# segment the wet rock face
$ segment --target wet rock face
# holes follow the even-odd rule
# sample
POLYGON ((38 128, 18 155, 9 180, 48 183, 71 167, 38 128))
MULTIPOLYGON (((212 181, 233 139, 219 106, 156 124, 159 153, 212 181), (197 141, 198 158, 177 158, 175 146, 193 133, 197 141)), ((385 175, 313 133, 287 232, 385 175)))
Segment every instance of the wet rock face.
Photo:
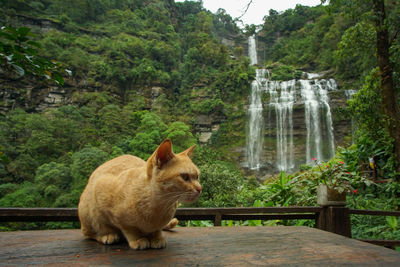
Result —
POLYGON ((71 91, 67 89, 43 83, 40 83, 27 79, 23 81, 6 81, 2 80, 0 81, 3 87, 0 87, 0 113, 4 114, 13 109, 17 108, 21 108, 29 112, 39 112, 51 108, 55 108, 71 103, 71 91))
POLYGON ((218 131, 221 123, 224 121, 222 118, 214 116, 204 115, 198 115, 195 117, 194 128, 195 132, 200 135, 199 136, 199 142, 204 145, 206 144, 210 144, 212 135, 218 131))

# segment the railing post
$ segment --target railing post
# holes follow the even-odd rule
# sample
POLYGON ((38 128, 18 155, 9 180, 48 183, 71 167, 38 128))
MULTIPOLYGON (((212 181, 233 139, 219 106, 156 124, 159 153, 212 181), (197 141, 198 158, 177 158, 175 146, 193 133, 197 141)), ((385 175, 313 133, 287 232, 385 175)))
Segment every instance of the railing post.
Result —
POLYGON ((221 221, 222 215, 221 217, 221 213, 217 212, 215 215, 214 222, 214 226, 220 226, 222 225, 221 221))
POLYGON ((350 216, 349 209, 344 206, 323 206, 321 212, 320 212, 316 221, 316 228, 327 231, 348 237, 351 237, 351 229, 350 216))

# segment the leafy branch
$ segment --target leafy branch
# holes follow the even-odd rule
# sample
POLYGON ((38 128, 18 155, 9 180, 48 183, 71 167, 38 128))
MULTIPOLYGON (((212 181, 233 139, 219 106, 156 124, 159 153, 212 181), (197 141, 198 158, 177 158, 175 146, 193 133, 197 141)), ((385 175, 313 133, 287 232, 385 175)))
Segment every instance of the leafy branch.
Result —
POLYGON ((4 26, 0 28, 0 68, 1 74, 5 75, 8 79, 19 79, 27 74, 37 77, 41 77, 54 82, 59 85, 64 85, 63 73, 71 75, 71 71, 64 68, 61 63, 41 57, 38 53, 38 49, 42 46, 32 38, 38 37, 33 33, 32 33, 30 28, 24 27, 15 28, 4 26))

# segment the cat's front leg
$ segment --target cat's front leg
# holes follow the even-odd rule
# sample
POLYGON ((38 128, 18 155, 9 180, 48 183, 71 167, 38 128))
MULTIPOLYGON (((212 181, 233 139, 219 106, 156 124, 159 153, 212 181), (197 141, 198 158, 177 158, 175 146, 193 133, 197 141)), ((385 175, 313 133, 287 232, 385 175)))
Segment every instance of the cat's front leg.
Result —
POLYGON ((129 229, 121 229, 122 232, 126 238, 131 248, 137 250, 143 250, 149 248, 150 248, 150 244, 149 239, 142 234, 141 231, 140 231, 135 228, 131 228, 129 229))
POLYGON ((149 236, 150 246, 152 248, 158 249, 165 248, 167 243, 166 240, 166 238, 162 235, 162 231, 161 230, 157 230, 159 231, 154 232, 149 236))

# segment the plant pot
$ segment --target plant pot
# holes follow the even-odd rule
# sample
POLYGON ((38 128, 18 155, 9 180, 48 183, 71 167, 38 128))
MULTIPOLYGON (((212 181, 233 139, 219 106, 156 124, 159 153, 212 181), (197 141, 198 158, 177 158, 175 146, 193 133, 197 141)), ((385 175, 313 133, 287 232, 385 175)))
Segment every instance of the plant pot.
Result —
POLYGON ((317 188, 317 201, 318 205, 323 206, 345 206, 346 204, 346 192, 339 193, 336 189, 331 188, 324 184, 319 184, 317 188))

